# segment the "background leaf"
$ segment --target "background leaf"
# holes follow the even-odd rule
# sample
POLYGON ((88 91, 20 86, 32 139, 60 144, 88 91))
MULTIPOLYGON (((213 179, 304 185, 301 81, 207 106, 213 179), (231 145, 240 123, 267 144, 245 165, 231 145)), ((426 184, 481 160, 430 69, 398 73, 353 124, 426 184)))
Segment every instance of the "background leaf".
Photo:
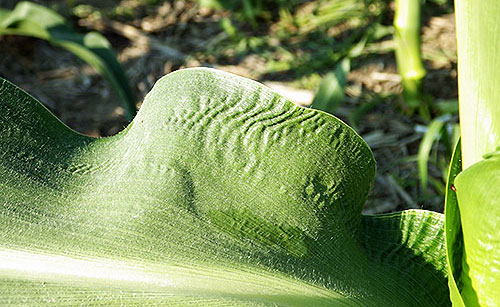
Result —
POLYGON ((321 110, 333 114, 335 110, 343 101, 345 94, 344 94, 347 83, 347 76, 350 70, 350 58, 346 57, 338 63, 333 71, 328 73, 322 80, 311 104, 311 108, 321 110))
POLYGON ((430 153, 433 144, 436 139, 438 139, 445 123, 442 119, 438 118, 430 123, 424 136, 421 142, 419 149, 417 161, 419 169, 419 175, 423 188, 425 189, 427 185, 428 177, 428 170, 427 170, 430 153))
POLYGON ((109 81, 113 88, 117 91, 125 109, 128 120, 132 120, 136 113, 135 96, 128 82, 128 79, 120 64, 117 60, 108 40, 98 32, 90 32, 84 35, 76 33, 66 24, 64 18, 55 12, 47 8, 37 4, 29 2, 19 2, 12 11, 0 10, 0 35, 15 35, 30 36, 46 40, 52 44, 66 49, 85 61, 97 70, 105 79, 109 81))
POLYGON ((121 133, 112 137, 96 139, 77 134, 66 127, 30 96, 5 80, 0 85, 0 193, 0 303, 56 304, 79 303, 139 304, 144 303, 191 305, 251 305, 274 304, 292 306, 441 306, 449 304, 445 266, 442 214, 418 210, 380 216, 361 216, 361 210, 374 177, 375 165, 369 147, 354 131, 339 120, 323 112, 297 106, 254 81, 210 69, 189 69, 172 73, 157 82, 134 121, 121 133))

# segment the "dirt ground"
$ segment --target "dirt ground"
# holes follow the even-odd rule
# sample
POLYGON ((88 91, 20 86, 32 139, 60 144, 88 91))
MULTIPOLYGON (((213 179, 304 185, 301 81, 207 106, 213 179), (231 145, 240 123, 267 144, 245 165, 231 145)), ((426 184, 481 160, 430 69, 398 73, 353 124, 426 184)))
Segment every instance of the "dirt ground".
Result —
MULTIPOLYGON (((221 56, 207 50, 215 49, 227 36, 218 24, 226 13, 198 7, 196 2, 177 0, 167 2, 133 20, 110 22, 95 22, 90 17, 71 21, 82 31, 99 30, 108 38, 114 47, 136 94, 138 108, 143 98, 160 77, 174 70, 185 67, 206 66, 218 68, 260 81, 291 97, 298 98, 295 102, 308 105, 314 95, 314 86, 301 86, 297 79, 289 78, 283 73, 266 74, 266 58, 260 53, 247 52, 244 56, 235 56, 229 48, 224 49, 221 56)), ((345 102, 337 109, 336 116, 349 123, 353 122, 353 114, 357 114, 356 128, 373 150, 377 163, 377 175, 365 212, 370 214, 410 208, 424 208, 439 211, 443 210, 443 196, 435 185, 423 190, 419 184, 415 158, 426 124, 415 114, 406 114, 400 97, 401 87, 392 50, 393 43, 390 35, 366 47, 367 53, 355 61, 349 74, 345 102)), ((13 82, 40 100, 64 123, 79 132, 96 137, 114 135, 128 124, 117 96, 107 82, 93 69, 65 50, 53 47, 44 41, 25 37, 4 36, 0 38, 0 76, 13 82)), ((423 24, 422 49, 427 75, 424 81, 424 92, 438 101, 453 101, 457 99, 457 83, 454 14, 443 14, 438 16, 427 16, 423 24)), ((442 168, 435 164, 429 164, 429 172, 432 177, 441 178, 442 168)), ((458 117, 454 114, 452 120, 457 121, 458 117)), ((442 149, 438 147, 434 150, 439 153, 442 149)), ((6 3, 7 8, 14 3, 6 3)))

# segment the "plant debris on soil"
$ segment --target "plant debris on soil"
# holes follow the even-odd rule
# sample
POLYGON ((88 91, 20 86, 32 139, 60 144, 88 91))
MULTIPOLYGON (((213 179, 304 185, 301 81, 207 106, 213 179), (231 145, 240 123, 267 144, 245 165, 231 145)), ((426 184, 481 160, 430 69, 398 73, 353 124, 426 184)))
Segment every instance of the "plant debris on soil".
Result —
MULTIPOLYGON (((427 123, 416 114, 408 113, 400 95, 402 90, 393 52, 393 43, 390 31, 394 8, 382 1, 380 5, 366 10, 371 15, 350 14, 349 19, 324 25, 305 19, 302 30, 292 16, 304 16, 323 9, 324 1, 298 1, 293 8, 283 9, 258 18, 254 24, 229 11, 202 7, 195 1, 178 0, 168 1, 123 0, 118 3, 114 1, 37 1, 62 13, 80 32, 95 30, 105 35, 112 44, 138 98, 138 107, 157 79, 172 71, 186 67, 207 66, 217 68, 260 81, 301 105, 309 105, 322 76, 327 73, 347 50, 343 43, 353 37, 360 37, 350 45, 359 41, 361 34, 375 22, 389 32, 367 42, 363 53, 352 61, 344 102, 336 111, 335 115, 354 127, 372 148, 377 162, 377 175, 365 210, 367 214, 386 212, 410 208, 420 208, 443 211, 443 170, 448 165, 442 161, 444 149, 439 145, 434 147, 428 173, 435 183, 424 189, 419 184, 416 156, 427 123)), ((0 36, 0 76, 13 82, 40 100, 64 123, 79 132, 96 137, 114 135, 128 124, 116 93, 96 71, 68 52, 37 39, 24 37, 0 36)), ((437 103, 442 101, 456 104, 458 94, 457 83, 454 15, 435 5, 426 11, 422 31, 422 53, 427 72, 423 91, 437 103)), ((16 1, 6 1, 1 7, 12 9, 16 1)), ((458 122, 457 112, 451 114, 453 121, 458 122)))

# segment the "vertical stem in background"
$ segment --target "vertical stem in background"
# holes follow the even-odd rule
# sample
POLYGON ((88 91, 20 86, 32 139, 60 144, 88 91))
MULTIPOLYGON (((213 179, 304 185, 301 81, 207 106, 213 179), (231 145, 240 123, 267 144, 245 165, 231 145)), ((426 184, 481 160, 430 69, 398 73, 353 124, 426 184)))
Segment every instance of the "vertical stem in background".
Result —
POLYGON ((483 155, 488 152, 494 151, 496 147, 500 145, 500 17, 500 0, 455 0, 457 39, 458 67, 460 124, 462 141, 463 170, 481 160, 483 155))
POLYGON ((403 93, 406 104, 412 109, 420 108, 422 110, 427 110, 427 106, 423 106, 422 91, 422 80, 426 73, 421 60, 420 41, 420 0, 396 0, 396 9, 394 21, 397 66, 402 79, 403 93))

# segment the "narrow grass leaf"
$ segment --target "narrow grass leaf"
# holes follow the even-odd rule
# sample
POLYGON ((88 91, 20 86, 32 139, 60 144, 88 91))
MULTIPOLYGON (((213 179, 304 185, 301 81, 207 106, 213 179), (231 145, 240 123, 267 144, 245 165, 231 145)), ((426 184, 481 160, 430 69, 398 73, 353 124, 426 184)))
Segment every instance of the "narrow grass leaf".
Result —
POLYGON ((419 175, 422 187, 425 189, 427 187, 428 177, 428 162, 431 150, 435 140, 438 139, 442 129, 443 129, 444 122, 440 119, 435 119, 428 125, 427 130, 420 144, 419 149, 417 163, 418 163, 419 175))
POLYGON ((328 73, 322 80, 311 104, 311 108, 322 110, 331 114, 335 113, 335 110, 343 101, 345 94, 345 88, 347 84, 347 75, 350 70, 350 60, 347 56, 338 63, 333 71, 328 73))

